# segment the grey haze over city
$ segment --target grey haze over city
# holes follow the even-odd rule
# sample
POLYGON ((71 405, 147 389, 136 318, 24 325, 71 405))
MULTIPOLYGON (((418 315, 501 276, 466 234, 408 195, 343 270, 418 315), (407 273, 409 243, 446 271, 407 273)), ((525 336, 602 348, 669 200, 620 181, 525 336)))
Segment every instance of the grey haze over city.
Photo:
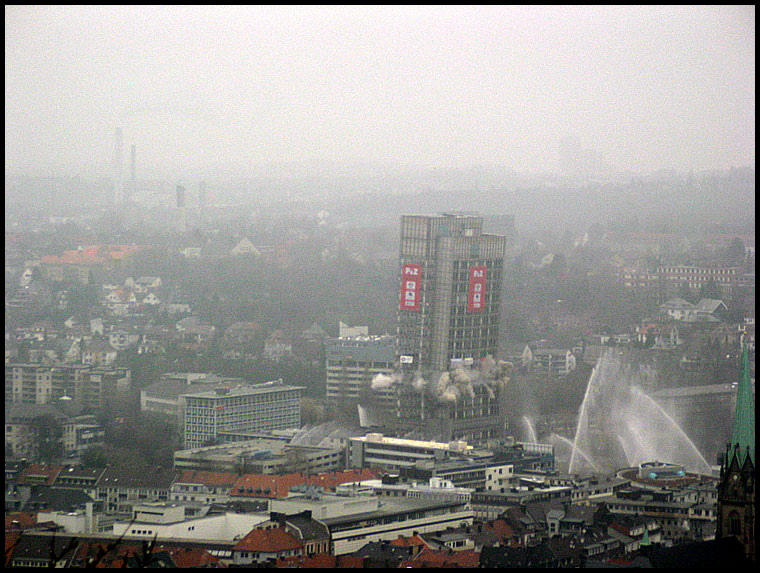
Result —
POLYGON ((8 6, 5 10, 5 174, 109 176, 115 126, 123 127, 126 140, 136 143, 144 177, 220 177, 309 171, 337 177, 353 174, 395 174, 406 169, 452 170, 476 167, 531 172, 567 172, 580 163, 585 172, 645 174, 664 169, 691 171, 751 167, 755 165, 755 8, 730 6, 624 7, 413 6, 359 7, 8 6))
POLYGON ((19 566, 538 567, 703 567, 741 570, 755 559, 755 6, 5 6, 5 371, 6 565, 19 566))

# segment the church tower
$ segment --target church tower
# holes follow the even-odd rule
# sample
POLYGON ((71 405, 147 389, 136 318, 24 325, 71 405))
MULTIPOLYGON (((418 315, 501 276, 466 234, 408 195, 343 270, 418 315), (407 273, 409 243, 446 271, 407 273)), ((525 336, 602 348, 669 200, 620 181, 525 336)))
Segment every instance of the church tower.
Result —
POLYGON ((743 345, 741 368, 732 436, 721 465, 720 482, 718 488, 718 505, 716 538, 729 537, 733 536, 738 538, 744 546, 746 556, 755 562, 755 437, 754 398, 751 385, 748 350, 747 346, 743 345))

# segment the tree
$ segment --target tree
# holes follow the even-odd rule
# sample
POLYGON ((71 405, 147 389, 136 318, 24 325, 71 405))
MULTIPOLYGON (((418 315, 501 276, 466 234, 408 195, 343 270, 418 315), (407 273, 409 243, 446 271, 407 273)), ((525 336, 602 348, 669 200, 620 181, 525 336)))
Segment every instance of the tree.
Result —
POLYGON ((703 284, 700 290, 700 298, 717 300, 721 299, 721 294, 717 284, 713 279, 711 279, 704 284, 703 284))
POLYGON ((724 259, 727 264, 734 266, 740 266, 744 264, 746 251, 743 242, 739 237, 735 237, 726 250, 724 259))
POLYGON ((680 285, 678 292, 678 296, 683 299, 691 303, 696 303, 696 297, 694 293, 690 287, 685 283, 680 285))
POLYGON ((107 450, 102 446, 93 446, 83 451, 81 458, 82 464, 86 467, 91 467, 102 468, 107 466, 109 462, 109 456, 107 450))
POLYGON ((50 464, 59 461, 63 456, 64 451, 63 436, 63 429, 60 422, 51 414, 42 414, 33 418, 31 422, 31 426, 34 448, 36 452, 36 457, 40 462, 50 464))

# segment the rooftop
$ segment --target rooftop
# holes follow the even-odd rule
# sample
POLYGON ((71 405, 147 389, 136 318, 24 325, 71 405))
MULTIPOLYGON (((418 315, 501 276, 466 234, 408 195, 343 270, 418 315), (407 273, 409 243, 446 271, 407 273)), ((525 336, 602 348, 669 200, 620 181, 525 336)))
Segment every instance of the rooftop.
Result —
POLYGON ((301 548, 302 546, 301 542, 295 537, 282 528, 275 528, 273 529, 255 529, 250 532, 233 547, 234 550, 272 553, 301 548))
POLYGON ((290 390, 302 390, 306 387, 283 384, 282 381, 273 381, 265 383, 249 386, 226 389, 219 389, 212 391, 208 391, 184 394, 188 398, 201 398, 224 399, 236 397, 287 391, 290 390))
POLYGON ((381 434, 373 434, 371 433, 364 436, 353 437, 349 440, 378 444, 384 444, 396 446, 403 446, 424 449, 434 449, 460 451, 458 448, 462 448, 467 451, 474 450, 473 446, 467 445, 466 442, 455 442, 447 443, 431 441, 425 441, 391 437, 384 436, 381 434))

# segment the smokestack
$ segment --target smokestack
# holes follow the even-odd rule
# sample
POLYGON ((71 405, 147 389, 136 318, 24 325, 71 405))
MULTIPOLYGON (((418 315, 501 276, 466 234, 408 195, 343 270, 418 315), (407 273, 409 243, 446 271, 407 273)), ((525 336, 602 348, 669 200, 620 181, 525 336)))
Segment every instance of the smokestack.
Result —
POLYGON ((176 196, 177 218, 177 231, 183 234, 186 230, 185 198, 185 187, 181 185, 176 185, 176 196))
POLYGON ((113 169, 114 201, 116 204, 121 200, 121 196, 123 191, 123 142, 122 128, 117 127, 115 132, 113 169))
POLYGON ((130 179, 132 184, 134 185, 136 178, 136 145, 132 143, 131 147, 130 160, 130 179))
POLYGON ((180 185, 176 185, 176 205, 179 209, 185 207, 185 187, 180 185))
POLYGON ((199 206, 202 211, 205 207, 206 201, 206 181, 199 181, 199 206))

